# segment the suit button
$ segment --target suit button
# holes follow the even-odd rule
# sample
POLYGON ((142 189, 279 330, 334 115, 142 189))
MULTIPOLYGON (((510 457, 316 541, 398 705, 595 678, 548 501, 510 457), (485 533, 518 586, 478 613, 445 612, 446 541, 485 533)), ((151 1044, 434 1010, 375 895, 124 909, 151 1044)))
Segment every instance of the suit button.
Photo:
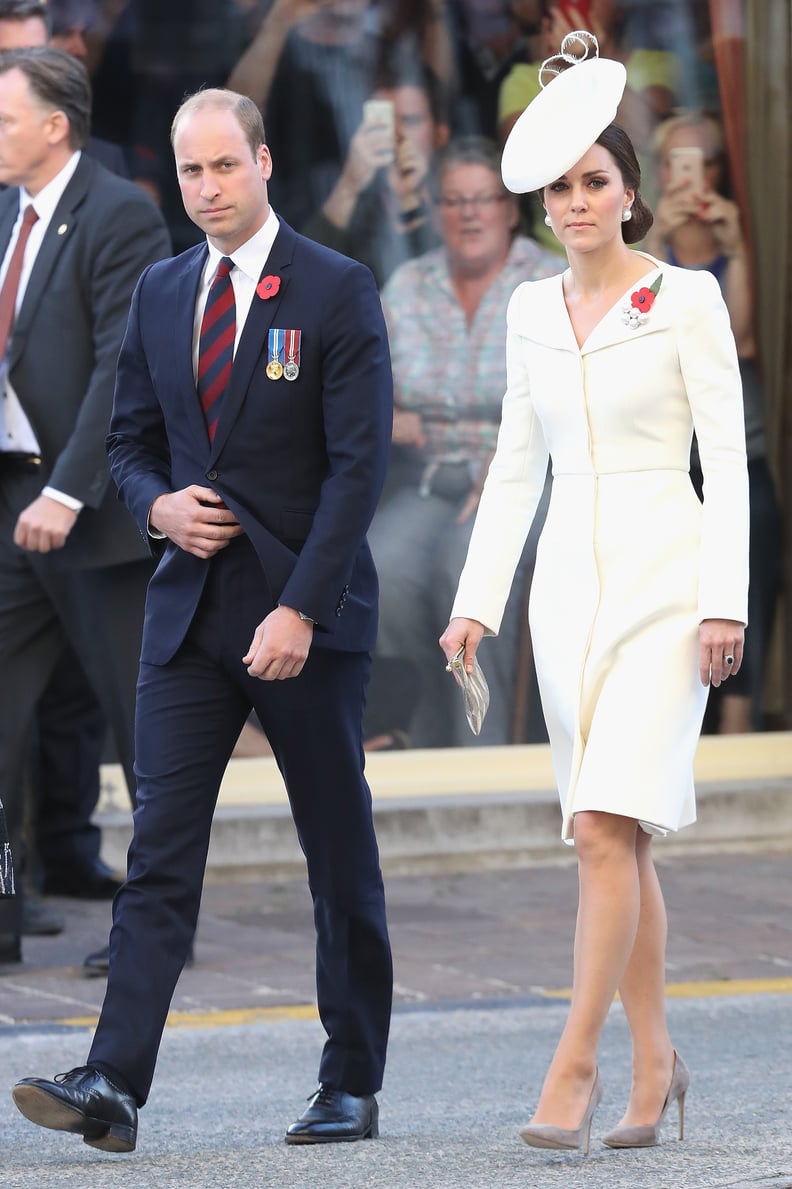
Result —
POLYGON ((206 477, 208 480, 212 481, 216 480, 218 472, 214 469, 207 472, 206 477))

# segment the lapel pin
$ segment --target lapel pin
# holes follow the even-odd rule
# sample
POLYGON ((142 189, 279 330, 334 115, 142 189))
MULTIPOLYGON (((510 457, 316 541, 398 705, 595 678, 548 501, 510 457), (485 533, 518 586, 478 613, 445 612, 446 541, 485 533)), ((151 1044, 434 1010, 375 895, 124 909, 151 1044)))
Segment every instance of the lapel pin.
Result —
POLYGON ((68 227, 66 223, 62 223, 57 230, 57 234, 60 236, 64 235, 67 231, 68 227))

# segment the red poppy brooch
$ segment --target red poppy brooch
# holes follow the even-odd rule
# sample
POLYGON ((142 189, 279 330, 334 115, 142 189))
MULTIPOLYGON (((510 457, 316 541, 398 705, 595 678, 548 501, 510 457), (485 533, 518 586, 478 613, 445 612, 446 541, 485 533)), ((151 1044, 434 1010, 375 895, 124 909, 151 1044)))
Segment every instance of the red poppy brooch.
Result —
POLYGON ((650 287, 643 287, 633 292, 622 308, 622 321, 633 330, 648 320, 649 313, 660 290, 663 277, 661 272, 650 287))
POLYGON ((268 275, 261 279, 256 288, 256 292, 259 297, 264 300, 270 299, 278 293, 281 282, 280 277, 275 275, 268 275))

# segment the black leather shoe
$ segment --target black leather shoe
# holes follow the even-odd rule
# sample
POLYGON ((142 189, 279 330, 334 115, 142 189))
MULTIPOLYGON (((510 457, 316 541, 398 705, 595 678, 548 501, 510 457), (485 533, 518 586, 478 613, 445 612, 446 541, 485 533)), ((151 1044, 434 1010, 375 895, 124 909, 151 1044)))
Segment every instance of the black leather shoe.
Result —
POLYGON ((48 868, 45 872, 42 883, 42 890, 45 895, 57 895, 75 898, 97 900, 112 899, 123 883, 123 879, 98 857, 91 865, 77 864, 48 868))
POLYGON ((86 1066, 56 1076, 54 1081, 37 1078, 24 1078, 14 1086, 12 1093, 15 1104, 25 1117, 42 1127, 81 1134, 85 1143, 95 1148, 111 1152, 130 1152, 136 1147, 137 1121, 137 1107, 133 1098, 117 1088, 99 1071, 86 1066))
POLYGON ((379 1135, 378 1120, 378 1105, 374 1095, 359 1097, 320 1084, 319 1090, 309 1099, 309 1106, 297 1120, 288 1127, 285 1139, 288 1144, 297 1144, 340 1142, 375 1138, 379 1135))
MULTIPOLYGON (((84 960, 82 969, 84 977, 107 977, 109 970, 109 944, 99 950, 88 954, 84 960)), ((194 965, 194 954, 193 947, 191 944, 185 963, 186 968, 194 965)))
POLYGON ((47 904, 41 899, 26 892, 22 901, 21 920, 21 934, 27 936, 52 936, 60 934, 64 930, 65 921, 62 913, 52 906, 47 904))
POLYGON ((99 950, 88 954, 84 960, 82 969, 84 977, 107 977, 109 970, 109 944, 99 950))
POLYGON ((6 964, 17 963, 21 963, 21 947, 20 936, 17 934, 4 932, 0 934, 0 966, 6 964))

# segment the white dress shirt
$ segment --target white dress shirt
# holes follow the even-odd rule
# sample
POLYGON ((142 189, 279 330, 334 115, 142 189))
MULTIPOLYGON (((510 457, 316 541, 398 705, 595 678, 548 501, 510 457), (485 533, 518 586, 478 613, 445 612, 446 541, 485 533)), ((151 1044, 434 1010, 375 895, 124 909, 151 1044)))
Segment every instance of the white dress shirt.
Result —
MULTIPOLYGON (((254 296, 255 290, 268 259, 279 228, 279 221, 271 207, 267 218, 262 226, 250 239, 228 256, 235 264, 230 273, 236 308, 236 329, 234 347, 235 353, 254 296)), ((197 382, 200 329, 209 290, 220 260, 225 254, 208 241, 208 255, 197 297, 194 317, 193 338, 193 369, 197 382)))

